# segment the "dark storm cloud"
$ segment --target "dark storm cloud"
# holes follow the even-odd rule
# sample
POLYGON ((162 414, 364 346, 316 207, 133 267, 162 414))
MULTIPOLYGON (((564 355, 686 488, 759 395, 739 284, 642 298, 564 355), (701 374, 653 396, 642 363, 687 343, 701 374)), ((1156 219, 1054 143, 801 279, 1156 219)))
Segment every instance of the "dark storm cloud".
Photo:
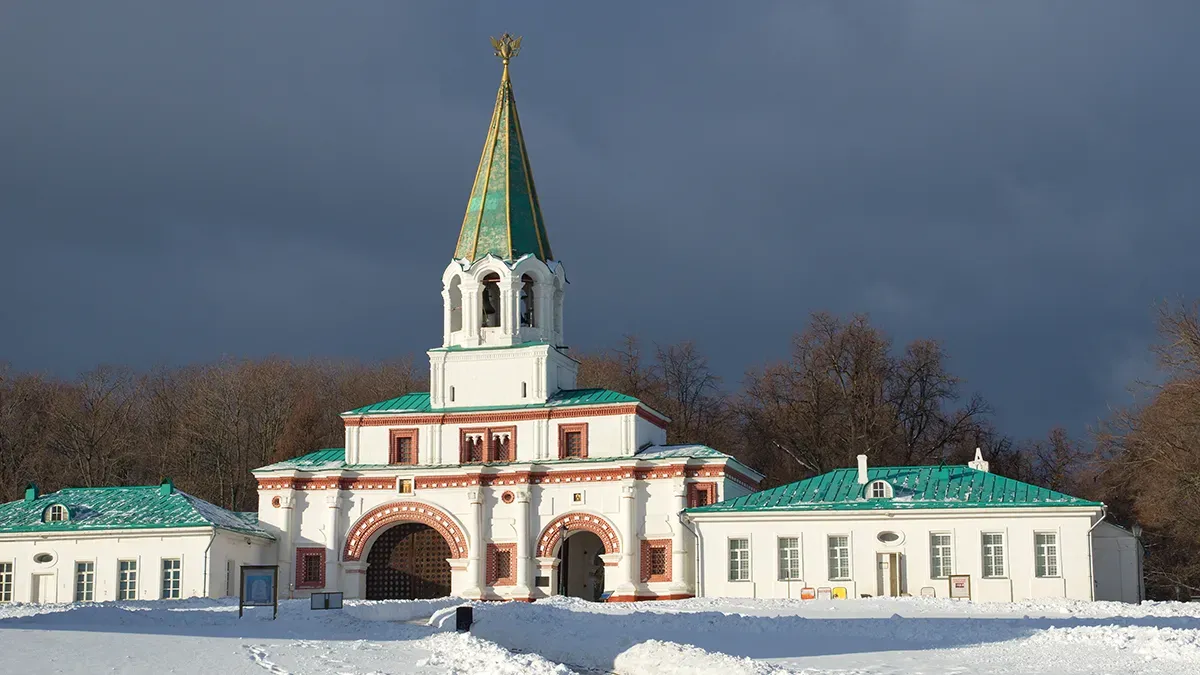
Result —
POLYGON ((1154 301, 1197 296, 1198 209, 1200 6, 1190 2, 826 3, 666 3, 203 3, 185 7, 110 1, 102 3, 7 3, 0 11, 0 361, 66 375, 104 361, 144 365, 272 353, 379 358, 426 349, 439 339, 439 276, 453 247, 499 78, 485 38, 506 29, 526 36, 525 52, 513 65, 515 89, 554 248, 571 272, 568 330, 576 349, 596 348, 634 331, 651 340, 695 339, 733 383, 745 367, 785 355, 788 337, 812 311, 868 312, 899 341, 927 335, 944 340, 955 369, 995 403, 1002 429, 1032 436, 1059 422, 1078 430, 1124 399, 1127 381, 1146 374, 1154 301))

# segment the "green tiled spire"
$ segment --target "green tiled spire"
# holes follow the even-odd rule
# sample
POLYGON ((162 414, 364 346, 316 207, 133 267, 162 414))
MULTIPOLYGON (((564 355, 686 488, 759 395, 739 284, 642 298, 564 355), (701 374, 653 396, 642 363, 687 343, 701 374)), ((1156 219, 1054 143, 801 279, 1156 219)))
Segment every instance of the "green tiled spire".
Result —
POLYGON ((508 61, 519 52, 521 39, 506 34, 492 40, 496 55, 503 61, 503 73, 489 129, 461 229, 454 257, 474 261, 490 253, 505 260, 514 260, 529 253, 544 261, 553 258, 536 191, 509 77, 508 61))

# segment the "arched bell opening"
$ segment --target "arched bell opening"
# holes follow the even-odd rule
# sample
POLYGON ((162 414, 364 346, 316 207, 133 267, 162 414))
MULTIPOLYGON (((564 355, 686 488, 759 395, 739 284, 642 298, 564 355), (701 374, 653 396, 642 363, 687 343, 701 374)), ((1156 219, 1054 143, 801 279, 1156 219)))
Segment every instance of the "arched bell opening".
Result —
POLYGON ((499 283, 500 279, 499 275, 493 272, 483 278, 481 284, 481 327, 486 328, 496 328, 501 326, 502 307, 499 283))
POLYGON ((530 274, 524 274, 521 278, 521 285, 519 299, 519 308, 520 326, 532 328, 537 326, 537 318, 535 290, 535 280, 530 274))

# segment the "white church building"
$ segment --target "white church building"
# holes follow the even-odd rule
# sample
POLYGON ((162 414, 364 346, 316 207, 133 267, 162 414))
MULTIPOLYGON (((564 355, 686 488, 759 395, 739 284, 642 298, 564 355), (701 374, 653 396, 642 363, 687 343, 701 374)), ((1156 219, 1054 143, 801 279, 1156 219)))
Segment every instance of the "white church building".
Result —
POLYGON ((442 343, 429 351, 430 391, 405 394, 343 413, 345 447, 317 451, 254 470, 260 500, 256 518, 207 506, 213 522, 195 533, 222 542, 201 554, 184 543, 114 531, 77 537, 55 549, 63 563, 54 596, 28 589, 37 579, 37 518, 50 504, 23 507, 23 527, 5 531, 7 505, 0 505, 0 599, 66 599, 79 576, 77 562, 97 559, 97 569, 120 592, 119 559, 139 558, 139 572, 160 590, 171 577, 164 560, 182 559, 183 579, 199 578, 188 594, 224 595, 227 564, 278 563, 282 597, 302 597, 314 591, 342 591, 347 598, 386 599, 439 597, 529 601, 560 594, 606 601, 673 599, 695 596, 802 597, 815 588, 846 595, 948 595, 952 576, 970 575, 974 599, 1058 598, 1140 600, 1140 551, 1133 536, 1104 522, 1104 506, 990 474, 980 457, 968 467, 866 467, 839 470, 766 491, 756 491, 763 475, 726 454, 702 445, 666 445, 667 418, 641 401, 619 392, 576 387, 577 361, 570 356, 564 332, 566 269, 551 251, 507 70, 520 42, 507 36, 493 42, 504 69, 491 121, 454 254, 442 275, 442 343))

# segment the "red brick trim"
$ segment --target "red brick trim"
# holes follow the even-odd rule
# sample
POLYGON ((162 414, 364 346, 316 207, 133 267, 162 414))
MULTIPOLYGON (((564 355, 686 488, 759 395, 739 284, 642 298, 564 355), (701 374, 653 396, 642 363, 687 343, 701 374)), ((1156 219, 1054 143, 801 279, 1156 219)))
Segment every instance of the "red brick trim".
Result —
POLYGON ((419 431, 415 428, 407 428, 403 429, 391 429, 389 432, 389 464, 397 464, 414 465, 418 463, 419 451, 419 431), (400 461, 397 445, 397 439, 406 438, 411 439, 411 457, 409 461, 405 462, 400 461))
POLYGON ((554 555, 566 531, 579 530, 589 531, 599 536, 605 548, 605 553, 617 553, 621 552, 616 528, 606 517, 595 514, 580 512, 572 512, 559 517, 549 523, 542 531, 539 537, 537 551, 537 557, 550 557, 554 555))
POLYGON ((394 490, 396 486, 396 477, 359 477, 355 478, 334 476, 313 478, 295 477, 264 478, 258 480, 258 490, 352 490, 394 490))
POLYGON ((295 589, 320 589, 325 587, 325 575, 326 549, 322 547, 296 547, 296 560, 294 572, 295 584, 295 589), (315 581, 304 579, 304 573, 306 569, 305 558, 311 556, 319 558, 319 579, 315 581))
POLYGON ((577 458, 588 458, 588 423, 576 423, 568 424, 564 423, 558 425, 558 455, 559 459, 568 459, 566 438, 568 433, 578 432, 581 436, 581 445, 580 449, 581 453, 577 458))
POLYGON ((516 543, 505 543, 503 544, 487 544, 486 574, 486 585, 495 587, 502 586, 516 586, 517 547, 516 543), (508 574, 501 578, 497 557, 501 555, 508 556, 508 574))
POLYGON ((627 595, 614 595, 609 597, 606 602, 626 602, 649 601, 657 601, 680 600, 692 598, 695 595, 687 593, 680 593, 678 594, 649 594, 627 595))
POLYGON ((359 518, 350 529, 343 551, 343 560, 347 562, 358 561, 365 553, 366 545, 373 535, 389 525, 399 522, 416 522, 428 525, 437 531, 446 539, 451 553, 450 558, 465 558, 467 554, 467 540, 461 528, 453 518, 440 509, 426 503, 413 500, 402 500, 388 503, 372 509, 359 518))
MULTIPOLYGON (((758 482, 724 465, 689 467, 683 464, 651 468, 620 467, 607 469, 548 471, 518 471, 503 473, 415 476, 414 489, 422 489, 503 486, 514 485, 602 482, 632 479, 641 480, 683 478, 725 478, 752 491, 756 489, 758 482)), ((325 490, 330 489, 353 490, 396 490, 396 477, 375 477, 343 478, 333 477, 311 478, 274 477, 258 479, 258 490, 325 490)))
POLYGON ((388 415, 344 417, 344 423, 346 427, 442 424, 486 424, 547 419, 565 419, 634 414, 663 429, 667 428, 669 421, 640 404, 617 404, 597 407, 578 407, 472 413, 415 413, 388 415))
POLYGON ((687 484, 687 506, 690 508, 716 503, 717 499, 717 486, 716 482, 698 482, 687 484), (701 495, 704 495, 705 501, 701 502, 701 495))
POLYGON ((672 554, 671 547, 672 543, 670 539, 656 539, 654 540, 642 540, 640 552, 640 577, 642 582, 668 582, 672 580, 672 554), (664 552, 665 566, 665 572, 661 574, 651 574, 651 557, 653 549, 660 549, 664 552))

